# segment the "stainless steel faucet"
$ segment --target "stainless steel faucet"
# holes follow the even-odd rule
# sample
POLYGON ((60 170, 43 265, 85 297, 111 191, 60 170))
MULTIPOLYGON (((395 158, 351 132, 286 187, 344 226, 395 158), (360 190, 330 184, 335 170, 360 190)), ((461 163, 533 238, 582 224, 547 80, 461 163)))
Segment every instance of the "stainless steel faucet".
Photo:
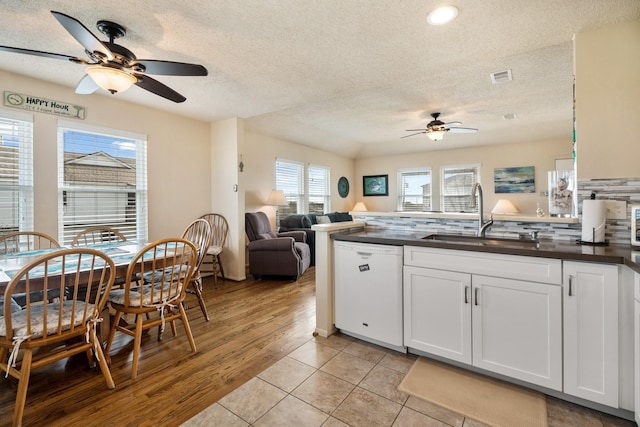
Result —
POLYGON ((486 222, 484 222, 483 215, 483 194, 481 184, 476 182, 473 186, 471 194, 471 203, 470 207, 475 209, 476 205, 476 192, 478 195, 479 204, 478 209, 479 215, 478 224, 478 228, 477 237, 485 237, 487 229, 493 224, 493 218, 486 222))

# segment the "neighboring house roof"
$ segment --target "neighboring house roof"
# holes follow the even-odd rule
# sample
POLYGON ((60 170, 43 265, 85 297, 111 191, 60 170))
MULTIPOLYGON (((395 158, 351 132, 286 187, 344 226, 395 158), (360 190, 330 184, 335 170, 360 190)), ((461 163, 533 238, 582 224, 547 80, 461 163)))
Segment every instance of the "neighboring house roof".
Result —
POLYGON ((101 167, 132 168, 132 167, 123 161, 108 154, 103 151, 98 152, 86 155, 82 155, 73 159, 65 160, 65 164, 69 165, 74 164, 79 165, 101 167))
POLYGON ((101 151, 89 154, 65 153, 65 158, 64 179, 66 183, 73 183, 76 185, 87 183, 108 183, 115 187, 120 187, 123 185, 130 187, 135 188, 136 184, 136 160, 131 158, 120 158, 114 157, 101 151))

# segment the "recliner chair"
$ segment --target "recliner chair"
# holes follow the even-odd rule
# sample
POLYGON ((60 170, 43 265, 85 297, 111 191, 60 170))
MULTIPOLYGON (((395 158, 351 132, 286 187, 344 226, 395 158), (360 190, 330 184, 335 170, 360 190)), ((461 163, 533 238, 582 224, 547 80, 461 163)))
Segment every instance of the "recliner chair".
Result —
POLYGON ((268 216, 263 212, 252 213, 248 212, 245 215, 245 229, 249 242, 248 249, 250 274, 256 279, 266 276, 287 276, 297 279, 310 267, 310 249, 306 241, 306 234, 302 231, 297 231, 278 233, 272 231, 268 216))

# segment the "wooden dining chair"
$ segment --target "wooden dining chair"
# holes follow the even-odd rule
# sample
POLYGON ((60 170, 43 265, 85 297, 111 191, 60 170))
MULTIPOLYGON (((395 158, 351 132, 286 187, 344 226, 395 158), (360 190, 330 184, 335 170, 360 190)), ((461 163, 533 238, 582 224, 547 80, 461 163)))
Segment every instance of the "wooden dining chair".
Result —
MULTIPOLYGON (((114 281, 115 273, 114 262, 106 255, 90 248, 71 248, 45 254, 31 261, 15 274, 6 287, 5 296, 10 296, 17 292, 27 295, 25 308, 14 312, 6 297, 3 306, 3 316, 0 322, 0 370, 18 380, 17 392, 13 420, 13 426, 21 426, 30 376, 33 370, 79 353, 86 353, 92 366, 97 361, 108 388, 112 390, 115 386, 95 328, 101 320, 100 315, 114 281), (46 294, 50 290, 58 289, 59 293, 64 286, 70 291, 66 299, 44 304, 32 302, 30 296, 32 291, 41 290, 46 294), (94 296, 80 299, 78 289, 93 284, 99 285, 100 291, 94 296)), ((47 387, 56 387, 53 383, 47 387)))
POLYGON ((199 217, 208 221, 212 230, 212 237, 210 246, 207 252, 207 257, 210 257, 210 261, 204 260, 203 264, 211 265, 215 283, 217 284, 218 273, 224 281, 225 277, 221 256, 227 239, 229 228, 226 218, 220 214, 214 213, 209 213, 199 217))
POLYGON ((182 238, 190 241, 196 246, 198 253, 195 269, 190 281, 193 289, 193 293, 195 294, 202 312, 208 322, 210 319, 202 293, 202 280, 200 272, 200 268, 210 246, 212 235, 211 227, 208 221, 201 219, 197 219, 188 226, 183 233, 182 238))
POLYGON ((112 290, 108 297, 108 303, 115 312, 106 346, 106 353, 110 351, 116 332, 118 331, 134 337, 132 369, 131 379, 135 379, 137 375, 142 332, 159 325, 161 334, 167 322, 182 321, 192 352, 197 352, 196 346, 183 305, 187 287, 196 267, 198 251, 194 244, 183 238, 168 238, 152 242, 139 251, 129 264, 124 285, 121 289, 112 290), (135 318, 135 323, 131 324, 124 322, 123 316, 131 313, 135 318), (138 280, 141 276, 149 280, 138 280), (157 316, 152 315, 157 312, 157 316))
MULTIPOLYGON (((44 249, 58 248, 61 246, 56 239, 45 233, 33 231, 20 231, 6 234, 0 236, 0 256, 9 254, 13 254, 44 249)), ((19 306, 25 306, 25 294, 18 293, 13 296, 13 299, 19 306)), ((32 302, 45 300, 45 295, 42 291, 32 293, 31 298, 32 302)), ((52 290, 46 294, 46 299, 50 301, 60 297, 59 290, 52 290)))
POLYGON ((90 227, 77 233, 71 243, 71 246, 85 246, 111 242, 126 241, 126 237, 119 231, 113 228, 105 226, 97 226, 93 227, 90 227))
POLYGON ((61 246, 56 239, 44 233, 33 231, 18 231, 0 235, 0 255, 5 255, 11 253, 17 253, 42 249, 57 248, 61 246))

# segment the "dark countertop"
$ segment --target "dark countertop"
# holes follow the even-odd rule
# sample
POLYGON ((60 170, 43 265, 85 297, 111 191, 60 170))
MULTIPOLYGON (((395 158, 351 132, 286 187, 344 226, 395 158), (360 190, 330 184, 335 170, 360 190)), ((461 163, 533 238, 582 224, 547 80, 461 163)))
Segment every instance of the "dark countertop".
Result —
POLYGON ((540 240, 539 249, 534 246, 526 247, 516 243, 512 244, 507 242, 498 246, 484 244, 480 241, 452 242, 423 239, 428 235, 436 233, 407 233, 388 231, 362 231, 358 232, 333 233, 330 237, 334 240, 376 244, 382 244, 400 246, 417 246, 448 249, 463 250, 513 255, 517 255, 594 262, 620 264, 626 265, 640 274, 640 246, 635 251, 632 245, 611 244, 606 246, 596 245, 583 245, 566 241, 550 240, 540 240))

